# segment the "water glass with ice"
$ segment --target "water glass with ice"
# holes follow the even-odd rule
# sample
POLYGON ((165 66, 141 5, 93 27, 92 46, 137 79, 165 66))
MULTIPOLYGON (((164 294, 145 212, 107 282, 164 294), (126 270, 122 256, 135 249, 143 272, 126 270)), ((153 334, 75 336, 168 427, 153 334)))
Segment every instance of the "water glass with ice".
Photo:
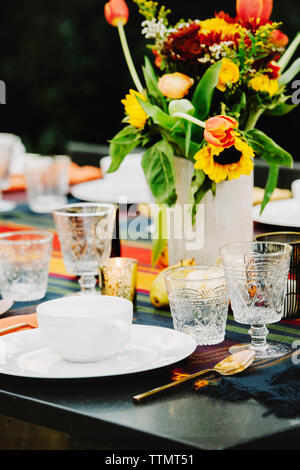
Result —
POLYGON ((165 273, 165 278, 174 328, 193 337, 198 345, 207 345, 218 344, 224 340, 228 310, 228 304, 224 272, 221 267, 189 266, 190 267, 170 268, 165 273))
POLYGON ((44 231, 18 231, 0 234, 0 292, 3 298, 11 298, 15 301, 19 301, 23 302, 37 300, 43 298, 46 294, 48 283, 49 264, 52 250, 52 241, 53 237, 52 233, 44 231))

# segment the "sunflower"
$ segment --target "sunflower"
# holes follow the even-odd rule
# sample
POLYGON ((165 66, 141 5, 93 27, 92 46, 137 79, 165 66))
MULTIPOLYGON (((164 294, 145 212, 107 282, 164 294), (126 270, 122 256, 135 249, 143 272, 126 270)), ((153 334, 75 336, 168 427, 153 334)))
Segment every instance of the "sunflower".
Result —
POLYGON ((146 123, 148 116, 136 98, 138 96, 141 100, 146 101, 146 99, 144 95, 134 90, 130 89, 129 94, 126 95, 125 99, 121 100, 122 104, 124 105, 126 114, 129 116, 129 123, 136 128, 143 129, 146 123))
POLYGON ((278 80, 276 79, 269 78, 269 76, 268 75, 258 74, 249 81, 249 86, 256 91, 268 93, 271 97, 277 93, 278 93, 279 89, 279 87, 278 80))
POLYGON ((247 143, 237 136, 233 145, 227 148, 218 147, 208 144, 195 154, 194 158, 197 162, 193 165, 196 169, 200 169, 213 181, 217 183, 227 179, 230 180, 237 179, 242 175, 249 175, 253 169, 253 163, 254 151, 247 143))

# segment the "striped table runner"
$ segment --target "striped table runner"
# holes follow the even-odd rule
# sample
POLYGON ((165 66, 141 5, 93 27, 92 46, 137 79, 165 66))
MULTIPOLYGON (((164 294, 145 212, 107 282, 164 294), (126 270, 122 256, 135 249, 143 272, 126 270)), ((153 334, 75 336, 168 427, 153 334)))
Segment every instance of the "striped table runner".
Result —
MULTIPOLYGON (((63 261, 58 238, 56 233, 52 216, 47 214, 33 214, 26 204, 19 204, 16 210, 7 214, 2 214, 0 222, 0 231, 3 232, 36 228, 49 230, 54 233, 53 250, 50 265, 49 281, 47 295, 42 301, 59 297, 79 290, 77 279, 66 272, 63 261)), ((158 269, 151 267, 151 243, 147 240, 129 240, 121 239, 121 256, 137 258, 139 265, 137 283, 137 302, 134 314, 134 323, 147 324, 172 328, 172 321, 169 308, 157 309, 150 303, 149 292, 152 281, 158 273, 158 269)), ((269 341, 278 341, 293 345, 294 341, 300 340, 300 319, 291 321, 285 321, 267 326, 270 332, 268 336, 269 341)), ((218 357, 221 348, 226 348, 232 344, 242 342, 249 341, 248 325, 237 324, 229 314, 226 333, 226 340, 224 344, 209 348, 213 357, 213 349, 218 357)), ((22 303, 16 302, 12 308, 4 316, 16 315, 35 312, 36 304, 41 301, 22 303)))

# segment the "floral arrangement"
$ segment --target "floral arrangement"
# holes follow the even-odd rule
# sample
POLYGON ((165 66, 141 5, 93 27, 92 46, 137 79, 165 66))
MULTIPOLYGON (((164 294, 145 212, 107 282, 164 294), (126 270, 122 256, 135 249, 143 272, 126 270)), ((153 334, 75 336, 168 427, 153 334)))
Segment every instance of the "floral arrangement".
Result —
POLYGON ((280 29, 281 24, 270 21, 273 0, 237 0, 235 19, 223 12, 216 13, 214 17, 209 19, 181 20, 175 25, 169 24, 168 17, 171 11, 154 1, 142 0, 133 0, 145 18, 141 25, 142 33, 148 41, 154 64, 146 56, 143 68, 143 84, 136 72, 127 43, 124 29, 129 17, 128 7, 124 0, 110 0, 105 6, 105 17, 110 24, 118 28, 123 49, 135 88, 130 90, 122 101, 125 113, 123 129, 110 141, 111 166, 109 171, 115 171, 126 156, 137 146, 146 148, 142 158, 142 166, 149 186, 158 203, 173 206, 176 202, 174 156, 190 159, 194 165, 194 176, 188 184, 193 219, 199 203, 208 190, 215 193, 218 183, 251 174, 254 156, 261 158, 269 164, 269 173, 261 210, 266 206, 277 183, 279 166, 292 166, 293 161, 291 155, 260 130, 255 129, 259 117, 264 113, 277 116, 286 114, 296 106, 288 102, 287 85, 300 71, 300 58, 288 65, 300 42, 300 34, 288 45, 289 39, 280 29))

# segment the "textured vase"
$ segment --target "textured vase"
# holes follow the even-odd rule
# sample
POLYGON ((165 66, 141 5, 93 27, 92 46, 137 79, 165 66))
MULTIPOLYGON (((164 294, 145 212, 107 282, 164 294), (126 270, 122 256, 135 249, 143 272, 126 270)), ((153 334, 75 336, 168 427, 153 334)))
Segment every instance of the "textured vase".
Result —
POLYGON ((192 162, 184 158, 175 157, 175 162, 177 201, 175 210, 169 209, 168 222, 168 249, 169 265, 175 264, 182 259, 195 258, 198 265, 214 265, 219 257, 219 248, 223 245, 240 241, 249 241, 253 239, 252 203, 253 181, 253 174, 249 176, 245 175, 235 180, 218 183, 215 197, 210 190, 202 200, 198 208, 196 224, 192 227, 188 203, 188 193, 193 171, 193 166, 192 162))

